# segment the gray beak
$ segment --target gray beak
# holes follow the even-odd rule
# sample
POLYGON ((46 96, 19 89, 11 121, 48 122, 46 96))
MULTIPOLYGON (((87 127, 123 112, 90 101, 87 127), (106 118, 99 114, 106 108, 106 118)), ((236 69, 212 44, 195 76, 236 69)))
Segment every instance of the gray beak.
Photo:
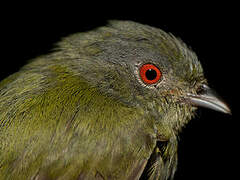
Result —
POLYGON ((211 109, 225 113, 230 114, 231 114, 231 110, 230 109, 218 95, 211 89, 206 85, 203 85, 202 90, 199 94, 187 94, 187 96, 186 100, 191 104, 195 106, 203 107, 211 109))

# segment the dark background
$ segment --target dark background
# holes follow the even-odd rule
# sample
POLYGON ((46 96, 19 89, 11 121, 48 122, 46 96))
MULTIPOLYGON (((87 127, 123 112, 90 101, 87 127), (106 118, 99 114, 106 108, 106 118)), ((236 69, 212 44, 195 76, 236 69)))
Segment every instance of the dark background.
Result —
POLYGON ((200 109, 197 117, 189 123, 180 135, 179 154, 179 160, 178 169, 176 173, 175 179, 238 179, 239 157, 238 147, 239 143, 238 137, 239 133, 237 122, 237 118, 239 73, 239 66, 237 63, 239 59, 239 31, 236 29, 239 23, 236 5, 228 3, 216 4, 211 5, 202 3, 182 4, 174 4, 169 5, 161 4, 153 4, 148 2, 133 4, 112 1, 112 3, 107 4, 91 2, 88 4, 41 4, 36 2, 30 5, 16 4, 0 7, 5 11, 1 11, 1 55, 0 80, 15 72, 29 60, 37 56, 48 53, 56 42, 61 38, 69 34, 89 30, 106 24, 107 20, 112 19, 131 20, 157 27, 158 27, 179 37, 191 47, 197 54, 202 64, 209 83, 223 98, 230 106, 232 110, 232 116, 206 109, 200 109))

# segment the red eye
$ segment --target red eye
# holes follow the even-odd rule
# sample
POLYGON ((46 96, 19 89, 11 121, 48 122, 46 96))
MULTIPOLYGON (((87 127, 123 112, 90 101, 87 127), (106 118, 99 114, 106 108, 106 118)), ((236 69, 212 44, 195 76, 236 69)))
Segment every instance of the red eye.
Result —
POLYGON ((162 75, 161 71, 154 65, 152 64, 145 64, 140 67, 140 73, 141 79, 142 79, 144 83, 149 84, 153 84, 157 82, 158 82, 162 75))

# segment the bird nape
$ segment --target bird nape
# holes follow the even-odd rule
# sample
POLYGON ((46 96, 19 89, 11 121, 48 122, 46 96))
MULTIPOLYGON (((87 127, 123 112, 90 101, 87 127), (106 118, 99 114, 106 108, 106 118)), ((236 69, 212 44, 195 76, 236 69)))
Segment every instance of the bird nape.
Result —
POLYGON ((230 109, 208 86, 200 63, 195 54, 183 42, 172 35, 156 28, 129 21, 110 21, 106 27, 100 27, 91 31, 74 34, 62 39, 51 53, 35 58, 17 72, 0 82, 0 179, 65 179, 122 179, 173 179, 177 166, 177 149, 178 145, 177 136, 182 127, 194 116, 197 106, 202 106, 226 113, 230 113, 230 109))

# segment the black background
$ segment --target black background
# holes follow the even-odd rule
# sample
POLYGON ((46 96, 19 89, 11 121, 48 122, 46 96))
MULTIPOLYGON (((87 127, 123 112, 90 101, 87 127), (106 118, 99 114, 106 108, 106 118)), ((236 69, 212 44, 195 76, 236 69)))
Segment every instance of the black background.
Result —
POLYGON ((232 110, 232 116, 210 110, 204 109, 200 109, 196 118, 189 123, 180 135, 179 154, 179 160, 178 169, 176 173, 175 179, 238 179, 239 157, 238 144, 239 129, 237 124, 238 104, 239 65, 237 63, 239 59, 239 32, 237 29, 239 22, 238 17, 237 6, 228 2, 227 4, 218 2, 217 4, 202 3, 182 4, 167 4, 147 2, 132 4, 122 2, 112 1, 111 3, 95 2, 72 4, 55 4, 53 5, 34 2, 36 4, 13 4, 6 6, 2 6, 1 17, 1 55, 0 80, 15 72, 29 60, 35 57, 49 52, 53 46, 60 38, 72 33, 90 30, 96 27, 101 26, 106 24, 107 20, 112 19, 131 20, 157 27, 158 27, 179 37, 191 47, 197 54, 202 64, 209 83, 223 98, 230 106, 232 110))

